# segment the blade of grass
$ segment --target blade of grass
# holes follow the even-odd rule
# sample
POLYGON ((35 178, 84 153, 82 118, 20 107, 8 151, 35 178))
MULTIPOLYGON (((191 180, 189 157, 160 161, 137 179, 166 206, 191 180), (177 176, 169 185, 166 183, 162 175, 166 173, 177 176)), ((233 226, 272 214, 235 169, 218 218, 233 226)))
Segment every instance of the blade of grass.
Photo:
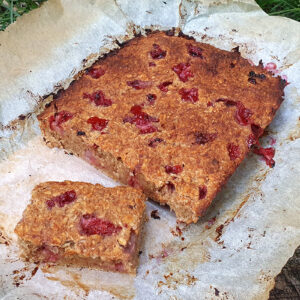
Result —
POLYGON ((300 1, 298 0, 256 0, 256 1, 261 7, 265 12, 271 15, 276 15, 283 16, 295 19, 295 20, 300 21, 300 1))
MULTIPOLYGON (((295 4, 293 5, 290 1, 284 0, 283 1, 287 7, 292 8, 293 8, 295 4)), ((298 2, 298 6, 300 4, 299 0, 298 2)))
POLYGON ((270 11, 274 11, 278 10, 279 7, 281 9, 279 10, 285 9, 298 7, 300 3, 299 4, 299 0, 257 0, 257 3, 264 9, 270 12, 270 11))
POLYGON ((276 12, 270 13, 270 15, 281 15, 295 12, 298 13, 300 13, 300 8, 292 8, 294 9, 289 9, 283 10, 276 12))
POLYGON ((10 3, 10 22, 13 23, 14 22, 13 13, 13 0, 11 0, 10 3))
POLYGON ((0 0, 0 30, 4 30, 8 25, 15 21, 17 17, 34 9, 39 7, 43 2, 47 1, 48 0, 0 0))
POLYGON ((1 3, 1 6, 6 9, 9 10, 11 8, 9 6, 4 3, 1 3))
MULTIPOLYGON (((275 12, 281 10, 283 5, 282 3, 279 3, 275 5, 270 9, 270 13, 273 12, 275 12)), ((288 8, 293 7, 288 4, 286 5, 290 7, 288 8)))

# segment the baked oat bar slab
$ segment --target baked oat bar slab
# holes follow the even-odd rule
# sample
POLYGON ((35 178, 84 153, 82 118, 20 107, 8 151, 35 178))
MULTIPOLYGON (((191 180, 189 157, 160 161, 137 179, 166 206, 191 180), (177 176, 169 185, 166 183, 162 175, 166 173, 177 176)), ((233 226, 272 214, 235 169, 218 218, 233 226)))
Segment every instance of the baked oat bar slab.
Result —
POLYGON ((48 147, 61 147, 79 156, 120 182, 141 188, 147 196, 162 204, 167 204, 175 212, 178 219, 187 223, 195 222, 203 215, 218 191, 243 160, 252 146, 258 143, 258 139, 273 118, 282 101, 284 81, 264 69, 262 64, 254 66, 241 56, 237 49, 230 52, 218 49, 210 45, 197 42, 184 36, 170 36, 163 32, 158 32, 138 37, 125 44, 121 49, 102 58, 79 79, 73 82, 68 89, 59 93, 51 104, 39 117, 40 126, 48 147))

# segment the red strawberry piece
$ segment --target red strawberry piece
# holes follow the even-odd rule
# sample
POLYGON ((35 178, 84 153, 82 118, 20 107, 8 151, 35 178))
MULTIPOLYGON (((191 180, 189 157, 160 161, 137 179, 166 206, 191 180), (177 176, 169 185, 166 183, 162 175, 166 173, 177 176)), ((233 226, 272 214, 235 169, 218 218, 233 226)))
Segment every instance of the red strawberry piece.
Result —
POLYGON ((181 94, 181 99, 186 102, 189 102, 194 103, 198 101, 198 89, 196 88, 187 89, 185 88, 181 88, 179 91, 180 96, 181 94))
POLYGON ((165 169, 166 173, 170 174, 170 173, 174 174, 178 174, 182 172, 183 171, 183 167, 181 165, 177 165, 173 166, 168 165, 164 167, 166 168, 165 169))
POLYGON ((150 116, 146 113, 142 111, 142 107, 139 105, 134 105, 130 110, 131 112, 134 116, 125 117, 123 120, 124 123, 128 122, 132 124, 135 124, 137 128, 139 128, 141 134, 145 134, 154 132, 158 130, 157 127, 152 124, 154 122, 160 122, 157 118, 150 116))
POLYGON ((95 67, 90 69, 89 69, 87 73, 87 74, 91 76, 92 78, 97 79, 104 75, 105 74, 105 70, 100 67, 95 67))
POLYGON ((160 83, 158 86, 159 89, 164 92, 168 92, 168 86, 172 84, 172 82, 170 81, 167 81, 160 83))
POLYGON ((173 67, 172 69, 178 76, 180 80, 184 82, 188 81, 189 78, 194 76, 192 72, 190 67, 191 67, 189 63, 179 63, 179 64, 173 67))
POLYGON ((66 191, 66 192, 62 194, 52 198, 51 199, 46 201, 47 206, 51 209, 53 207, 54 207, 57 203, 58 207, 63 207, 67 204, 69 204, 75 201, 77 198, 76 192, 73 190, 69 190, 71 191, 66 191))
POLYGON ((131 81, 127 81, 127 85, 137 90, 144 89, 149 87, 153 84, 149 81, 135 80, 131 81))
POLYGON ((61 112, 56 113, 49 118, 50 129, 55 131, 60 134, 64 133, 63 132, 63 129, 61 125, 69 120, 73 117, 73 114, 69 112, 65 111, 61 111, 61 112))
POLYGON ((85 214, 81 216, 80 220, 81 234, 90 236, 91 235, 96 235, 94 234, 105 236, 110 236, 113 234, 119 233, 120 232, 122 228, 121 226, 117 226, 112 223, 109 221, 99 218, 92 214, 85 214))
POLYGON ((194 134, 195 136, 195 144, 203 145, 216 139, 217 135, 217 133, 210 134, 210 133, 195 132, 194 134))
POLYGON ((150 52, 151 57, 154 59, 160 59, 165 58, 165 57, 167 53, 167 51, 161 49, 159 45, 155 44, 153 44, 153 48, 150 52))
POLYGON ((103 119, 96 117, 92 117, 87 120, 87 123, 92 125, 92 129, 95 130, 100 131, 100 132, 106 128, 108 123, 108 120, 103 119))
POLYGON ((106 98, 103 91, 99 90, 93 93, 94 94, 89 94, 85 93, 83 94, 83 98, 87 98, 97 106, 102 106, 107 107, 112 105, 112 100, 106 98))
POLYGON ((242 102, 238 101, 237 104, 237 108, 236 112, 235 117, 237 121, 240 125, 245 126, 251 123, 250 119, 253 114, 249 109, 245 108, 245 107, 242 102))
POLYGON ((236 106, 237 104, 237 102, 233 100, 222 98, 220 98, 215 101, 217 102, 223 102, 226 106, 230 107, 228 106, 236 106))
POLYGON ((200 186, 199 189, 199 200, 204 199, 206 197, 207 193, 207 188, 204 184, 203 186, 200 186))
POLYGON ((199 47, 195 46, 191 44, 189 44, 187 45, 188 51, 188 52, 191 56, 196 57, 198 57, 202 59, 204 58, 202 52, 204 51, 199 47))
POLYGON ((227 146, 227 149, 229 154, 230 160, 234 160, 240 157, 241 153, 240 154, 240 149, 238 145, 234 145, 233 143, 229 143, 227 146))
POLYGON ((254 153, 259 155, 262 156, 268 166, 273 168, 275 165, 275 161, 273 159, 275 155, 275 149, 271 147, 269 148, 263 148, 253 149, 253 151, 254 153))

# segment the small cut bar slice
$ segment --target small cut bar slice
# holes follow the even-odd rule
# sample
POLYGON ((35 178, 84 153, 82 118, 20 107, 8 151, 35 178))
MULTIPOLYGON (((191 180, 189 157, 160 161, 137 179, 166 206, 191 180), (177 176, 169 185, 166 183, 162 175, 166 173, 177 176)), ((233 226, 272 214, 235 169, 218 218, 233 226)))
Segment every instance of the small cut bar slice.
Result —
POLYGON ((15 232, 19 237, 24 256, 27 260, 70 265, 94 268, 118 272, 135 273, 138 263, 138 254, 145 207, 145 197, 141 191, 130 187, 124 187, 106 188, 98 184, 94 185, 89 183, 65 181, 63 182, 45 182, 38 185, 33 189, 31 202, 24 211, 23 217, 16 227, 15 232))

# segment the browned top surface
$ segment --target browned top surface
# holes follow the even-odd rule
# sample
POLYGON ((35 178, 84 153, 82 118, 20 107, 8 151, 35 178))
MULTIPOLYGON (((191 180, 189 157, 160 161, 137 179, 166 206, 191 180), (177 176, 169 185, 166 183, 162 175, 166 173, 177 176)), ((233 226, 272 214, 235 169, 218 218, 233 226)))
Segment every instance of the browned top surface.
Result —
MULTIPOLYGON (((175 185, 179 202, 182 194, 192 199, 191 205, 198 205, 201 201, 209 204, 219 188, 244 158, 248 150, 246 141, 251 132, 250 125, 245 126, 239 125, 235 118, 236 106, 227 107, 223 102, 214 102, 220 98, 226 98, 243 103, 245 107, 253 111, 252 122, 264 128, 270 123, 282 100, 283 90, 279 77, 275 78, 261 67, 252 66, 236 52, 223 51, 209 45, 200 43, 181 37, 170 37, 161 32, 144 37, 140 37, 131 41, 115 55, 110 55, 95 64, 105 70, 105 74, 98 79, 94 79, 86 73, 66 91, 61 93, 56 102, 57 111, 65 110, 74 114, 72 119, 62 124, 63 128, 76 134, 77 130, 84 131, 87 135, 79 137, 91 145, 96 144, 121 159, 131 170, 138 166, 141 173, 158 188, 171 180, 175 185), (152 123, 159 129, 155 133, 141 134, 135 124, 124 123, 123 118, 133 115, 129 112, 133 105, 143 105, 143 111, 150 115, 159 119, 159 123, 152 123), (98 90, 104 91, 105 97, 112 100, 112 106, 105 107, 96 105, 83 97, 84 93, 92 93, 98 90), (189 63, 194 77, 189 78, 187 82, 182 82, 171 68, 180 63, 189 63), (92 115, 109 120, 105 135, 92 129, 87 121, 92 115), (199 101, 195 103, 181 101, 180 88, 198 88, 199 101), (216 139, 205 144, 195 144, 195 133, 217 134, 216 139), (168 51, 164 59, 152 59, 149 53, 153 48, 153 44, 158 44, 162 49, 168 51), (150 86, 144 89, 137 90, 127 85, 127 81, 135 80, 150 81, 150 86), (227 148, 229 142, 239 146, 241 154, 237 159, 231 161, 227 148), (189 54, 186 46, 190 44, 201 47, 204 58, 194 57, 189 54), (165 173, 165 165, 183 165, 183 171, 177 175, 165 173), (257 79, 255 85, 248 81, 250 71, 266 75, 266 80, 257 79), (204 184, 207 186, 207 197, 202 200, 198 200, 199 186, 204 184), (165 140, 155 148, 149 147, 149 141, 157 137, 165 140), (167 92, 161 91, 157 86, 164 81, 171 81, 167 92), (155 94, 157 98, 154 105, 148 104, 146 94, 155 94), (155 62, 156 66, 150 67, 148 62, 155 62), (208 102, 212 102, 214 106, 207 106, 208 102)), ((42 119, 54 114, 56 108, 52 105, 39 117, 42 119)))
POLYGON ((63 182, 48 182, 42 183, 35 187, 32 193, 32 200, 24 212, 22 220, 18 224, 15 231, 23 241, 29 242, 36 246, 46 245, 64 247, 66 255, 79 255, 83 257, 91 257, 95 258, 101 256, 102 259, 120 259, 124 254, 124 250, 130 238, 131 229, 138 234, 140 225, 145 207, 145 197, 141 191, 128 187, 105 188, 98 184, 95 185, 87 183, 65 181, 63 182), (81 233, 80 224, 80 220, 81 216, 87 214, 93 214, 97 217, 122 227, 121 231, 110 236, 103 236, 98 234, 86 235, 81 233), (55 206, 51 210, 47 205, 47 200, 71 190, 75 190, 77 198, 74 202, 67 204, 62 207, 55 206))

